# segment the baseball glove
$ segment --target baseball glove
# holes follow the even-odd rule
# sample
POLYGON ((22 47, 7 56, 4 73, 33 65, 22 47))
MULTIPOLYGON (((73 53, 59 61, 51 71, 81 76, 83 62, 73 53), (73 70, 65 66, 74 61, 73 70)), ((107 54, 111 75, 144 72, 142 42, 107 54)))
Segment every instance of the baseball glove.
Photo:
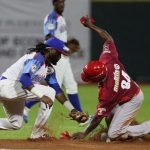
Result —
POLYGON ((74 109, 74 110, 71 111, 69 115, 72 119, 77 121, 78 123, 82 123, 86 122, 89 118, 89 115, 86 113, 78 111, 74 109))

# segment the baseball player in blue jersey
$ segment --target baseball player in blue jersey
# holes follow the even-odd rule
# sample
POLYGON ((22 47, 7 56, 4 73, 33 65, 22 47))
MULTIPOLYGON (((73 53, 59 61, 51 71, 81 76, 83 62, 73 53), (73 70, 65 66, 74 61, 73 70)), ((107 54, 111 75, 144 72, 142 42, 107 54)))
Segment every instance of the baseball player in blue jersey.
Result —
POLYGON ((46 116, 51 112, 54 99, 56 97, 58 101, 62 104, 71 112, 70 115, 74 120, 83 121, 87 120, 85 115, 81 112, 77 111, 67 99, 61 89, 59 85, 55 76, 55 71, 52 65, 56 65, 60 58, 61 58, 61 54, 67 55, 69 53, 65 50, 68 50, 68 47, 66 47, 64 42, 54 37, 48 39, 45 43, 40 43, 36 45, 36 48, 30 48, 27 53, 16 62, 7 69, 0 77, 0 100, 4 107, 6 113, 8 117, 6 118, 0 118, 0 130, 13 130, 21 128, 22 122, 22 118, 24 106, 24 102, 29 99, 37 100, 41 102, 41 108, 45 110, 41 111, 39 108, 38 118, 45 116, 44 120, 40 120, 36 121, 31 135, 32 139, 40 138, 44 138, 45 134, 44 126, 47 120, 46 116), (79 114, 80 116, 80 120, 79 119, 79 114), (78 116, 78 118, 74 117, 78 116))
MULTIPOLYGON (((72 39, 67 41, 67 36, 66 23, 65 19, 62 14, 64 10, 65 4, 65 0, 52 0, 53 6, 54 6, 54 10, 47 15, 46 16, 44 20, 44 34, 46 39, 47 39, 52 36, 54 36, 61 40, 65 42, 70 49, 70 54, 79 50, 80 46, 78 41, 76 39, 72 39)), ((55 67, 54 65, 54 67, 56 71, 56 77, 60 86, 64 85, 68 97, 71 103, 77 110, 82 112, 82 108, 81 107, 79 98, 78 94, 78 90, 76 81, 75 81, 71 66, 69 57, 67 56, 62 55, 60 60, 59 61, 55 67)), ((27 122, 28 120, 27 116, 30 109, 36 102, 37 101, 28 101, 27 100, 26 105, 24 112, 24 121, 27 122)))

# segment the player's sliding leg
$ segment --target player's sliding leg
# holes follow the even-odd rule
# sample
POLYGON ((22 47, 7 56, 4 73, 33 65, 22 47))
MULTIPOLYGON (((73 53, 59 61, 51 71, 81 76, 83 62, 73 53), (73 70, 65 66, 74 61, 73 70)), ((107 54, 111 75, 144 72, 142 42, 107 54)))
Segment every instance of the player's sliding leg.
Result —
POLYGON ((108 132, 108 136, 112 139, 120 138, 123 139, 128 139, 128 137, 137 137, 142 136, 146 134, 150 133, 150 121, 145 122, 141 124, 133 126, 130 126, 131 122, 133 121, 136 116, 138 111, 139 111, 143 101, 144 97, 142 91, 140 91, 140 93, 136 96, 133 97, 132 100, 123 104, 118 107, 111 122, 108 132))

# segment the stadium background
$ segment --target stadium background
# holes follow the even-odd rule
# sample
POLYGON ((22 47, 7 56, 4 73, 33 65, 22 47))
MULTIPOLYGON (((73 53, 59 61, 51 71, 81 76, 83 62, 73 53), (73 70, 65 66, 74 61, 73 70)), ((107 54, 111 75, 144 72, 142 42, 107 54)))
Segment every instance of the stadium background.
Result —
MULTIPOLYGON (((96 20, 96 24, 100 25, 109 31, 115 39, 120 56, 120 58, 125 65, 129 73, 133 78, 135 80, 141 82, 150 82, 150 69, 148 69, 150 64, 149 59, 150 52, 149 50, 150 44, 149 39, 150 27, 149 29, 150 23, 149 19, 150 13, 150 1, 128 0, 84 0, 66 0, 66 8, 64 14, 67 21, 68 27, 69 37, 75 37, 79 39, 81 43, 81 51, 71 57, 71 62, 75 76, 76 80, 81 83, 80 74, 82 67, 88 60, 93 59, 97 59, 99 55, 99 51, 102 45, 102 44, 98 37, 95 33, 91 32, 87 29, 83 28, 79 22, 80 16, 87 14, 92 16, 96 20)), ((52 5, 50 0, 0 0, 0 65, 1 63, 0 72, 1 74, 7 67, 24 54, 26 49, 35 45, 39 40, 43 40, 43 20, 45 15, 52 9, 52 5)))
MULTIPOLYGON (((84 28, 80 25, 79 20, 82 15, 89 14, 96 20, 96 24, 106 28, 114 37, 119 51, 120 57, 128 71, 135 80, 148 83, 150 81, 149 58, 149 43, 150 23, 149 19, 150 13, 150 5, 149 1, 131 1, 127 0, 119 1, 111 1, 107 0, 103 1, 93 0, 94 1, 86 0, 66 0, 65 16, 69 25, 69 35, 77 37, 81 43, 81 52, 72 56, 71 61, 77 82, 81 82, 79 75, 82 67, 88 60, 98 58, 100 49, 102 45, 98 37, 95 33, 90 33, 89 30, 84 28)), ((43 33, 42 29, 43 19, 46 13, 52 8, 50 0, 0 0, 0 74, 11 64, 24 53, 26 49, 30 47, 43 38, 43 33)), ((51 134, 58 137, 61 132, 67 130, 71 132, 81 131, 85 127, 79 127, 77 123, 66 118, 68 112, 59 104, 55 102, 53 113, 47 125, 51 134)), ((79 85, 79 91, 81 99, 81 103, 83 107, 89 114, 93 114, 95 110, 95 106, 97 102, 97 89, 96 85, 79 85)), ((30 136, 30 134, 36 115, 37 115, 38 105, 36 105, 31 111, 29 115, 29 124, 23 124, 22 129, 17 131, 0 131, 0 139, 25 139, 30 136)), ((144 91, 145 99, 143 106, 136 119, 140 122, 149 119, 149 85, 141 85, 142 90, 144 91)), ((0 105, 0 117, 5 117, 4 113, 2 108, 0 105)))
MULTIPOLYGON (((91 16, 95 18, 96 20, 97 25, 101 25, 103 28, 107 29, 114 38, 118 49, 121 61, 124 63, 128 72, 133 79, 139 82, 149 82, 150 80, 150 69, 148 69, 150 65, 149 57, 150 55, 150 44, 149 40, 150 30, 150 20, 148 19, 150 15, 150 5, 149 1, 136 1, 138 0, 132 1, 128 0, 112 1, 107 2, 107 0, 106 0, 102 2, 98 1, 93 1, 92 5, 91 6, 91 16)), ((94 59, 99 55, 99 51, 95 51, 101 46, 102 42, 101 44, 98 39, 96 34, 92 32, 91 41, 92 42, 91 49, 91 58, 94 59)))

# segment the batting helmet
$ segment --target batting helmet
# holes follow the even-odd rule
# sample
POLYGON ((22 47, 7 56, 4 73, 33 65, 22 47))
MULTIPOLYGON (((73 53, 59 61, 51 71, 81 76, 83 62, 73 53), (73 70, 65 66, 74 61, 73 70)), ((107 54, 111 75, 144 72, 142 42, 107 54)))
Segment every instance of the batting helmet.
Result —
POLYGON ((86 82, 90 81, 95 82, 100 82, 104 80, 106 78, 107 74, 107 69, 105 65, 101 62, 97 60, 93 60, 95 61, 91 61, 83 67, 83 72, 82 70, 81 76, 82 80, 86 82))

